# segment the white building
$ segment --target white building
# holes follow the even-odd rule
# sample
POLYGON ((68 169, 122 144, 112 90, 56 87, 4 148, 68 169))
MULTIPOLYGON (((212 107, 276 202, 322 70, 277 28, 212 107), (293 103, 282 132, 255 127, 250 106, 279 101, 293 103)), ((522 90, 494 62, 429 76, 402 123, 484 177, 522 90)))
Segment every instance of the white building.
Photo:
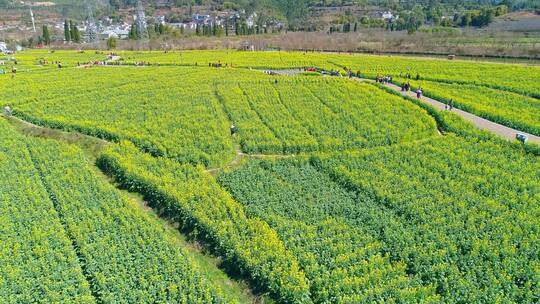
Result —
POLYGON ((109 29, 100 33, 100 37, 103 39, 115 38, 120 39, 127 39, 129 35, 129 31, 124 29, 109 29))

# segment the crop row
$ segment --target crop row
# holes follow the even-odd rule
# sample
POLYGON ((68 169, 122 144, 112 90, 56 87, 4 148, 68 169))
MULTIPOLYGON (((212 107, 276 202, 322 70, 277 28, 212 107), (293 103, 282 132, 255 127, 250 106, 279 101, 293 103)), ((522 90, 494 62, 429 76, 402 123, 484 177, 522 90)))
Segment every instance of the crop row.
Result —
POLYGON ((187 303, 224 303, 222 293, 208 281, 177 243, 157 222, 136 207, 134 202, 121 194, 112 186, 97 176, 90 167, 81 151, 72 146, 65 146, 49 141, 26 138, 8 130, 13 139, 12 143, 4 140, 2 146, 15 143, 10 152, 10 163, 19 165, 13 169, 12 181, 25 188, 16 192, 9 189, 7 182, 2 182, 2 187, 7 187, 6 192, 2 191, 2 210, 10 213, 2 215, 6 226, 16 230, 6 236, 11 246, 2 246, 2 278, 0 288, 8 303, 16 303, 40 301, 54 302, 101 303, 149 303, 164 302, 187 303), (19 205, 12 205, 15 199, 19 205))
POLYGON ((429 58, 425 59, 395 56, 369 56, 365 55, 343 56, 334 55, 328 59, 331 63, 344 67, 350 68, 354 71, 360 71, 362 75, 373 78, 378 75, 382 76, 391 75, 395 78, 409 74, 413 80, 418 75, 421 79, 440 82, 471 84, 509 91, 540 98, 540 68, 533 66, 465 61, 453 61, 429 58))
POLYGON ((378 234, 384 249, 396 260, 406 262, 409 273, 418 277, 426 284, 434 284, 437 292, 449 303, 505 302, 532 303, 538 299, 539 292, 538 277, 540 234, 531 232, 540 230, 537 219, 540 214, 538 206, 538 160, 536 156, 507 148, 489 141, 466 140, 452 135, 447 136, 420 144, 405 144, 401 146, 374 149, 369 151, 314 158, 313 162, 320 170, 329 174, 344 188, 356 194, 361 204, 357 204, 342 218, 351 225, 364 227, 378 234))
POLYGON ((221 63, 229 66, 268 69, 279 69, 313 67, 341 70, 345 67, 351 69, 355 72, 360 71, 363 76, 374 77, 378 75, 392 75, 397 78, 400 73, 404 76, 408 73, 414 78, 418 73, 422 79, 443 82, 473 84, 510 91, 540 98, 540 72, 538 67, 522 65, 466 61, 459 60, 451 61, 444 59, 405 57, 401 56, 383 56, 290 52, 243 52, 228 50, 226 51, 194 51, 162 52, 120 52, 119 55, 126 58, 126 62, 137 62, 141 61, 172 65, 206 66, 210 63, 221 63))
POLYGON ((95 302, 72 245, 70 239, 63 228, 58 215, 33 163, 25 144, 4 120, 0 120, 0 129, 3 135, 0 146, 0 212, 0 280, 0 297, 4 303, 61 302, 93 303, 95 302))
POLYGON ((222 174, 217 179, 240 202, 244 204, 247 213, 265 220, 277 232, 287 248, 295 255, 310 281, 310 287, 315 303, 328 303, 419 302, 426 303, 438 301, 433 288, 421 286, 420 280, 409 277, 406 273, 406 265, 401 262, 392 262, 383 250, 383 245, 376 238, 377 234, 359 225, 351 225, 342 218, 363 211, 362 202, 335 183, 327 176, 318 172, 315 168, 304 162, 284 160, 277 162, 252 161, 234 172, 222 174))
MULTIPOLYGON (((140 52, 120 51, 116 53, 125 59, 121 63, 128 64, 139 62, 146 62, 151 64, 170 65, 196 66, 203 67, 213 63, 221 63, 230 67, 256 68, 263 69, 279 69, 313 67, 342 70, 344 68, 350 68, 355 72, 360 71, 363 76, 374 77, 378 75, 392 75, 397 78, 399 74, 404 75, 408 73, 414 78, 418 74, 425 80, 443 82, 479 85, 536 97, 540 99, 540 73, 538 67, 515 64, 508 64, 466 61, 459 60, 451 61, 443 59, 406 57, 400 56, 382 56, 291 52, 243 52, 228 50, 221 51, 178 51, 168 52, 158 51, 140 52)), ((17 56, 21 62, 31 64, 42 58, 52 61, 61 61, 69 64, 100 59, 103 61, 104 55, 92 52, 80 53, 72 51, 57 51, 53 53, 41 50, 20 52, 17 56)))
POLYGON ((155 158, 140 152, 130 142, 123 142, 121 145, 109 148, 100 158, 98 164, 106 172, 113 176, 119 183, 133 191, 143 194, 153 207, 165 210, 169 215, 183 224, 185 229, 192 230, 199 239, 208 244, 215 253, 223 258, 223 265, 248 277, 257 290, 268 290, 278 301, 286 303, 311 303, 307 281, 294 256, 288 252, 275 232, 264 221, 247 216, 241 204, 232 199, 230 195, 217 184, 213 178, 200 167, 186 165, 164 158, 155 158))

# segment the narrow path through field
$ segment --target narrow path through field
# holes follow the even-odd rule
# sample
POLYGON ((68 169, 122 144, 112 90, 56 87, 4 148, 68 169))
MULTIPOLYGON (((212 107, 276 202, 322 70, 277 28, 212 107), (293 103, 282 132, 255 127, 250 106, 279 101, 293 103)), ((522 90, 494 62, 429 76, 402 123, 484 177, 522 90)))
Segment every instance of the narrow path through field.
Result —
POLYGON ((236 155, 234 159, 224 167, 216 168, 212 168, 206 169, 206 172, 214 176, 221 171, 225 169, 232 169, 238 167, 242 164, 241 160, 245 158, 254 159, 271 159, 275 160, 276 159, 293 158, 297 156, 293 154, 288 155, 280 154, 250 154, 242 152, 240 145, 235 142, 235 151, 236 155))
MULTIPOLYGON (((452 112, 460 116, 473 124, 480 129, 487 130, 511 141, 515 140, 518 133, 526 135, 530 143, 540 144, 540 137, 524 132, 496 123, 459 109, 454 108, 452 112)), ((431 98, 423 96, 420 100, 434 107, 439 110, 445 110, 445 104, 441 102, 431 98)), ((398 92, 403 95, 416 98, 416 93, 411 91, 407 92, 402 92, 399 86, 392 84, 384 85, 398 92)))

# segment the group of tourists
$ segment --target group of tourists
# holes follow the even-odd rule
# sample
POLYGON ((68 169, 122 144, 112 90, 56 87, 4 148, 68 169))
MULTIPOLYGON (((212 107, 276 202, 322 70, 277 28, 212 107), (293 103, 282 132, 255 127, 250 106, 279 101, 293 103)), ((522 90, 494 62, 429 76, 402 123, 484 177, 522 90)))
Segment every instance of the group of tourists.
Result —
POLYGON ((401 87, 401 91, 403 92, 407 92, 410 91, 411 87, 410 83, 409 82, 405 82, 403 83, 402 83, 400 87, 401 87))
POLYGON ((217 68, 228 67, 228 64, 223 65, 221 62, 217 62, 219 63, 209 63, 208 66, 210 67, 217 68))
MULTIPOLYGON (((402 78, 412 79, 412 77, 410 73, 406 73, 404 77, 402 72, 400 72, 399 77, 402 78)), ((419 73, 417 73, 415 79, 416 80, 420 80, 420 78, 421 78, 419 73)))
POLYGON ((104 65, 107 63, 104 61, 92 61, 90 62, 84 62, 86 63, 77 62, 77 67, 89 67, 95 65, 99 65, 97 66, 104 65))
POLYGON ((378 76, 376 77, 376 81, 377 83, 386 84, 391 83, 393 79, 391 75, 390 77, 389 75, 387 76, 378 76))

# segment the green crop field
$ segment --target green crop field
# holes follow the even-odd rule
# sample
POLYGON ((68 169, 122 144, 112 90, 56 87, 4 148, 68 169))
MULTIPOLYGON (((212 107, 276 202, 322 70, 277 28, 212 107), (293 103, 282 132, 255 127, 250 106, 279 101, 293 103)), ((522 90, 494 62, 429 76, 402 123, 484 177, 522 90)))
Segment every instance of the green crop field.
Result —
POLYGON ((341 302, 355 303, 360 299, 383 298, 387 301, 413 298, 425 301, 436 299, 436 292, 446 301, 475 303, 485 299, 496 299, 502 301, 528 297, 531 288, 537 288, 535 271, 538 263, 521 263, 534 255, 536 248, 524 244, 537 244, 540 236, 528 233, 538 228, 538 208, 532 210, 528 208, 538 203, 538 171, 536 159, 508 151, 503 151, 495 145, 486 143, 475 145, 465 140, 449 136, 424 142, 375 149, 365 152, 313 157, 311 163, 295 161, 253 162, 238 170, 225 174, 218 179, 238 200, 246 205, 247 212, 266 220, 276 229, 298 257, 309 278, 317 283, 312 289, 322 303, 336 297, 341 302), (437 286, 437 292, 410 287, 419 286, 415 278, 427 286, 437 286), (412 277, 403 279, 404 268, 412 277), (497 230, 497 238, 485 238, 497 230), (505 164, 498 166, 493 165, 502 158, 505 164), (513 284, 516 280, 523 280, 523 286, 513 284), (380 256, 384 256, 398 265, 393 265, 380 256))
POLYGON ((107 54, 96 52, 30 50, 15 55, 22 70, 16 74, 0 75, 0 105, 13 108, 0 117, 0 300, 4 303, 517 303, 540 302, 540 150, 533 136, 540 134, 540 70, 537 66, 346 54, 218 51, 117 51, 120 58, 105 65, 76 66, 90 61, 107 59, 107 54), (532 135, 528 145, 479 129, 453 112, 438 110, 419 99, 407 98, 371 80, 379 75, 392 75, 396 83, 407 81, 438 101, 454 100, 457 108, 532 135), (290 71, 301 67, 360 72, 360 77, 351 78, 290 71), (284 76, 263 71, 287 69, 284 76), (213 63, 222 63, 222 68, 208 67, 213 63))
POLYGON ((540 120, 538 116, 538 107, 540 95, 540 67, 514 64, 508 64, 439 59, 413 58, 394 56, 374 56, 366 55, 272 52, 205 51, 147 52, 132 52, 125 51, 117 53, 125 60, 117 63, 130 64, 141 62, 156 65, 203 66, 214 63, 220 63, 228 66, 258 69, 284 69, 314 67, 344 72, 344 68, 360 73, 361 77, 372 78, 379 76, 392 76, 401 83, 408 73, 414 81, 418 74, 421 80, 428 81, 424 87, 427 94, 443 98, 449 98, 449 94, 455 96, 456 106, 510 127, 520 127, 527 131, 537 135, 540 120), (445 84, 464 85, 444 88, 445 95, 441 94, 440 86, 445 84))
POLYGON ((130 67, 111 67, 100 69, 69 69, 47 72, 48 82, 39 84, 42 73, 28 74, 6 81, 3 95, 8 103, 13 104, 18 114, 33 122, 74 130, 115 141, 127 139, 151 154, 174 158, 181 162, 200 163, 209 166, 222 166, 234 158, 234 145, 227 131, 232 122, 239 127, 240 142, 244 151, 269 153, 322 151, 382 145, 418 139, 436 134, 435 121, 424 112, 395 96, 376 90, 366 84, 307 77, 291 80, 268 78, 261 72, 238 69, 222 70, 203 68, 156 67, 141 69, 130 67), (72 88, 70 95, 65 93, 65 88, 72 88), (140 91, 141 85, 148 86, 144 91, 140 91), (28 94, 30 89, 36 94, 28 94))
POLYGON ((219 290, 212 286, 160 226, 142 213, 136 206, 109 184, 102 181, 97 177, 78 149, 42 140, 29 139, 17 134, 6 122, 0 121, 2 134, 10 139, 2 141, 2 151, 4 162, 13 157, 17 161, 9 167, 2 166, 3 179, 2 204, 2 224, 7 234, 2 233, 9 246, 2 246, 2 261, 0 289, 3 299, 11 303, 34 302, 82 302, 93 303, 97 301, 110 303, 120 301, 150 303, 164 301, 191 303, 195 301, 218 303, 224 302, 219 290))

